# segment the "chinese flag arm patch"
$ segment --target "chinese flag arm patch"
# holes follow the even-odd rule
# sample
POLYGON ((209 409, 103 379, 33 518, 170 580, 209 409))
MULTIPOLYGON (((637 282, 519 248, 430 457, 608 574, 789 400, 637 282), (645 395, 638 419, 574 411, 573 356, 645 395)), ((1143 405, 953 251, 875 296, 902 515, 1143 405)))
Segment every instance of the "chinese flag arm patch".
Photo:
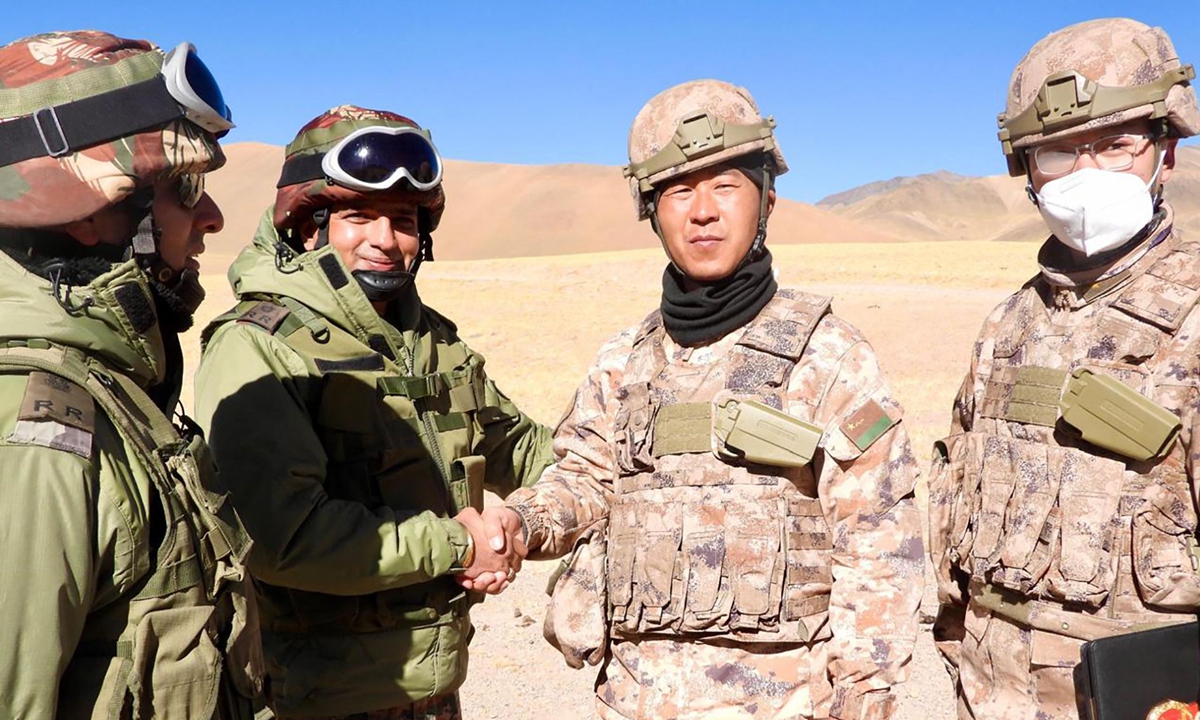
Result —
POLYGON ((843 434, 861 451, 865 451, 882 435, 890 428, 898 423, 899 419, 891 417, 877 401, 870 399, 844 422, 840 428, 843 434))

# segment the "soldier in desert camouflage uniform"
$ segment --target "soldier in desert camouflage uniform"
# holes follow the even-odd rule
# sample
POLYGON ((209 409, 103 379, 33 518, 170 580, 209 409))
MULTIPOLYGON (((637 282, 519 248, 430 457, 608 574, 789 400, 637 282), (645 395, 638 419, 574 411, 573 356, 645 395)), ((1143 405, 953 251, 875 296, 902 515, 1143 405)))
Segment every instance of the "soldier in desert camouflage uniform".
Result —
POLYGON ((574 665, 602 662, 597 710, 603 718, 788 717, 886 718, 894 707, 893 686, 905 678, 916 631, 916 611, 921 594, 923 549, 913 489, 917 472, 898 406, 884 382, 872 348, 856 330, 830 312, 830 299, 776 286, 764 237, 775 196, 771 180, 788 169, 771 129, 744 88, 706 79, 672 87, 650 100, 635 119, 630 133, 628 174, 640 218, 650 220, 668 255, 661 309, 606 343, 555 434, 556 463, 534 487, 511 495, 505 521, 522 523, 533 558, 553 558, 577 551, 556 589, 548 634, 574 665))
POLYGON ((1172 210, 1160 194, 1173 169, 1176 140, 1200 132, 1192 66, 1182 66, 1166 33, 1130 20, 1114 19, 1080 23, 1052 34, 1034 46, 1014 71, 1000 135, 1012 175, 1028 177, 1030 194, 1053 234, 1039 252, 1040 273, 990 314, 975 345, 970 368, 954 404, 951 434, 937 444, 931 483, 930 539, 942 607, 934 635, 958 684, 960 718, 1076 718, 1073 675, 1082 641, 1126 632, 1136 627, 1193 620, 1200 603, 1200 579, 1196 574, 1195 450, 1190 445, 1200 406, 1200 364, 1196 344, 1200 323, 1200 255, 1174 231, 1172 210))
POLYGON ((257 617, 243 564, 250 543, 232 508, 216 488, 205 441, 186 417, 173 424, 184 371, 178 333, 187 328, 202 297, 195 256, 203 252, 205 235, 222 229, 222 214, 203 188, 203 174, 220 167, 225 159, 216 139, 233 125, 214 79, 186 42, 166 54, 148 42, 92 31, 35 35, 0 48, 0 588, 0 717, 11 718, 250 718, 263 687, 257 617))

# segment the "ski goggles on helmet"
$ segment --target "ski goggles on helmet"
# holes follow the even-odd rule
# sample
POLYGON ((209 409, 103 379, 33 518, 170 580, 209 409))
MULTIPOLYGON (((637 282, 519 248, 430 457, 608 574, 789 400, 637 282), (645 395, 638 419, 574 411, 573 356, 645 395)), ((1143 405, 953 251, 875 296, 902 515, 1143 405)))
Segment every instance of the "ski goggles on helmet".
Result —
POLYGON ((220 139, 233 127, 230 110, 213 75, 197 54, 194 45, 184 42, 165 55, 159 73, 144 80, 69 102, 39 108, 28 114, 0 122, 0 167, 39 157, 60 157, 103 143, 132 136, 186 118, 220 139))
POLYGON ((358 191, 367 192, 390 189, 402 180, 407 181, 415 190, 424 191, 436 187, 442 179, 443 165, 438 151, 425 131, 410 127, 371 126, 359 129, 346 136, 324 155, 321 162, 321 168, 327 178, 338 185, 358 191))
POLYGON ((233 127, 231 110, 225 103, 221 89, 212 73, 199 57, 195 48, 190 42, 183 42, 164 56, 162 73, 168 92, 181 106, 186 118, 219 137, 223 137, 233 127))

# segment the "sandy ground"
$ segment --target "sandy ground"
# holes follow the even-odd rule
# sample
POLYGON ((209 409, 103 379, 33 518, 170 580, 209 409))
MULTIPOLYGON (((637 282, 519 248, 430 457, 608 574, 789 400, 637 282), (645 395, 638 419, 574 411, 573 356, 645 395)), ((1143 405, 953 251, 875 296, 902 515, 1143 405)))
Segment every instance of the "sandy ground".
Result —
MULTIPOLYGON (((905 422, 923 467, 927 466, 931 443, 947 430, 949 405, 963 375, 975 335, 989 310, 1035 272, 1036 244, 948 242, 779 246, 774 250, 781 284, 835 296, 834 310, 859 328, 874 345, 891 387, 906 409, 905 422)), ((543 423, 556 422, 603 340, 637 321, 657 305, 663 260, 660 250, 605 254, 429 264, 422 268, 419 283, 425 302, 457 321, 464 340, 487 357, 489 374, 526 412, 543 423)), ((541 637, 546 581, 557 562, 528 563, 513 588, 473 612, 478 631, 471 648, 471 667, 462 695, 468 718, 592 718, 594 667, 573 672, 541 637)), ((900 719, 929 720, 954 717, 951 688, 922 623, 909 682, 901 688, 900 719)), ((211 252, 203 258, 209 297, 199 319, 203 321, 230 307, 233 301, 222 277, 230 256, 211 252)), ((198 354, 195 330, 185 341, 192 369, 198 354)), ((931 616, 936 602, 928 586, 921 613, 931 616)))

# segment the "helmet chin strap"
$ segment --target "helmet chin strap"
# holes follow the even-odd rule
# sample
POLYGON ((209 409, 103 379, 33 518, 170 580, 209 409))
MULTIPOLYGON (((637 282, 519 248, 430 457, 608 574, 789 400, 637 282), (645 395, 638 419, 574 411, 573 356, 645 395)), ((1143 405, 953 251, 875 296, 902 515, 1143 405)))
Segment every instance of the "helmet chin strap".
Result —
POLYGON ((130 249, 133 257, 148 277, 153 292, 160 300, 160 315, 165 312, 169 317, 160 317, 160 321, 166 330, 185 331, 191 324, 193 315, 205 297, 205 293, 199 281, 199 273, 189 268, 175 269, 163 260, 159 248, 162 232, 155 222, 152 206, 153 191, 148 195, 135 196, 132 207, 132 216, 137 219, 137 226, 131 241, 130 249))
MULTIPOLYGON (((751 263, 761 258, 765 251, 765 244, 767 229, 769 201, 769 192, 771 188, 771 164, 769 160, 764 160, 763 167, 763 181, 760 191, 760 201, 756 234, 748 251, 735 268, 734 273, 751 263)), ((683 276, 687 275, 675 261, 670 252, 657 215, 657 198, 651 198, 646 201, 652 228, 658 237, 672 267, 683 276)))
MULTIPOLYGON (((378 271, 374 270, 355 270, 350 272, 370 302, 388 302, 397 297, 411 285, 422 262, 434 260, 432 251, 433 241, 430 228, 431 222, 428 212, 425 208, 418 208, 418 251, 407 270, 378 271)), ((329 244, 328 227, 328 208, 323 208, 313 212, 313 220, 319 229, 313 250, 319 249, 329 244)))

